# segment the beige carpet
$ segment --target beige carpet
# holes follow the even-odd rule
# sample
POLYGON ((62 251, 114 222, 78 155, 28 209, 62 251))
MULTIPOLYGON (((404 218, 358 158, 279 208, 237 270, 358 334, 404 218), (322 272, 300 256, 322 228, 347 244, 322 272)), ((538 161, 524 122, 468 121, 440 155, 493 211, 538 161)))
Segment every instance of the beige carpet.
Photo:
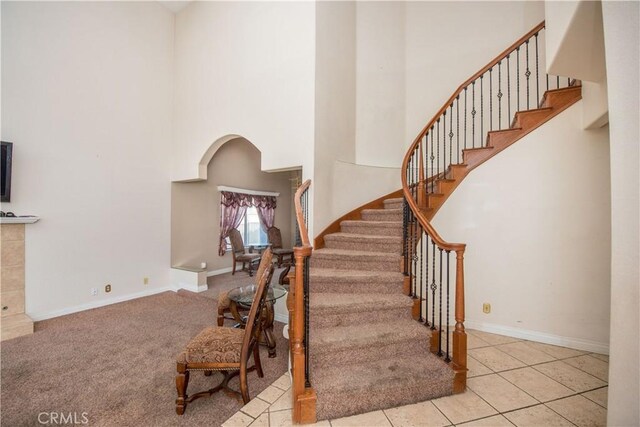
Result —
MULTIPOLYGON (((243 405, 223 393, 191 403, 184 416, 175 415, 175 357, 185 344, 204 327, 215 324, 216 305, 213 299, 182 291, 178 293, 169 292, 36 323, 36 334, 3 342, 1 346, 1 426, 37 426, 40 412, 88 413, 89 425, 114 426, 220 425, 243 405)), ((252 398, 287 371, 287 342, 281 335, 282 326, 277 324, 275 328, 278 357, 268 359, 266 348, 260 348, 265 378, 259 379, 254 371, 249 374, 249 387, 252 398)), ((208 377, 196 374, 191 377, 189 391, 199 391, 212 387, 219 374, 208 377)), ((237 376, 231 385, 238 389, 237 376)))

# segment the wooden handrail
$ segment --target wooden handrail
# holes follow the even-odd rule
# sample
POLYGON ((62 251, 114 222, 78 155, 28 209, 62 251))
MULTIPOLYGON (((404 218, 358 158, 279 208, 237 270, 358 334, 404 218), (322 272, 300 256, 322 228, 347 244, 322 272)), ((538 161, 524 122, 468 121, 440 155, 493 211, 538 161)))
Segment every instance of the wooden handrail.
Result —
MULTIPOLYGON (((460 243, 450 243, 445 241, 432 226, 429 221, 418 206, 417 201, 413 199, 407 180, 406 171, 414 152, 420 143, 423 137, 462 92, 463 90, 514 51, 520 46, 543 29, 545 26, 545 21, 543 21, 498 55, 486 65, 460 85, 422 130, 414 140, 407 152, 403 160, 401 171, 402 186, 404 197, 420 223, 435 242, 437 246, 445 250, 457 251, 464 250, 467 245, 460 243)), ((422 162, 419 167, 422 171, 422 162)), ((424 179, 421 174, 422 182, 424 179)))

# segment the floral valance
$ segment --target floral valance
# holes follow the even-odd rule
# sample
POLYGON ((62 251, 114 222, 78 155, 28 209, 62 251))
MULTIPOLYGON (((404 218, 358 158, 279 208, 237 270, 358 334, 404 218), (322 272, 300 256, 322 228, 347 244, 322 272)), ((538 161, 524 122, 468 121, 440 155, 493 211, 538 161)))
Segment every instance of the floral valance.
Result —
POLYGON ((251 195, 250 194, 222 191, 221 194, 221 204, 227 207, 249 207, 253 206, 261 208, 269 208, 276 209, 276 197, 274 196, 251 195))

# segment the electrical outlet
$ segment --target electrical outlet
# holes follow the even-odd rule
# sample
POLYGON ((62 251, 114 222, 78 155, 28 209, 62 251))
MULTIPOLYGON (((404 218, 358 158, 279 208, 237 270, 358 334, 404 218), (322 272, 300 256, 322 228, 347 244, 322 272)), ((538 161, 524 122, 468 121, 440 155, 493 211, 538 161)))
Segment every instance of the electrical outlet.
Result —
POLYGON ((92 296, 97 296, 98 294, 98 288, 91 288, 91 292, 90 290, 92 296))
POLYGON ((148 277, 144 277, 143 280, 144 285, 148 285, 149 283, 149 279, 148 277))
POLYGON ((105 287, 105 292, 107 293, 111 292, 112 286, 111 288, 111 284, 107 284, 105 287))
POLYGON ((489 314, 491 311, 491 304, 489 303, 484 303, 483 306, 483 311, 485 314, 489 314))

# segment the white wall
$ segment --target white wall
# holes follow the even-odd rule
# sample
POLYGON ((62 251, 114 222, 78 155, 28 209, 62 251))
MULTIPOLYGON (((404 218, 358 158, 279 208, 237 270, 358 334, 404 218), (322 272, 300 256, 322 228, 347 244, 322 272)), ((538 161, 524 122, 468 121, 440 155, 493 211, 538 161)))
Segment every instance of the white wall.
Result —
POLYGON ((332 206, 345 198, 346 194, 340 184, 334 185, 335 170, 334 165, 335 160, 353 162, 355 157, 356 87, 356 31, 355 27, 356 7, 355 2, 316 2, 316 37, 315 124, 313 193, 315 201, 320 208, 313 211, 313 226, 316 233, 320 232, 334 219, 332 206))
POLYGON ((608 128, 591 131, 581 131, 581 103, 578 103, 475 170, 464 180, 436 215, 433 224, 443 238, 450 242, 463 242, 467 244, 465 255, 465 288, 467 325, 509 335, 517 335, 561 345, 604 352, 608 349, 609 332, 610 221, 608 128), (491 315, 483 314, 481 305, 486 302, 492 305, 491 315))
POLYGON ((170 157, 173 15, 157 3, 2 2, 2 140, 14 142, 12 202, 1 207, 3 211, 41 215, 42 221, 26 227, 26 312, 37 319, 101 303, 109 299, 130 297, 141 292, 154 292, 169 284, 170 230, 170 157), (98 296, 90 296, 92 286, 101 289, 98 296), (103 294, 107 282, 114 288, 110 294, 103 294), (150 277, 150 285, 143 285, 143 277, 150 277))
POLYGON ((609 97, 609 110, 611 141, 611 194, 612 238, 611 267, 611 351, 609 381, 608 426, 640 426, 640 373, 638 363, 640 359, 640 345, 638 332, 640 305, 639 241, 640 195, 638 166, 640 162, 639 150, 640 140, 640 130, 638 122, 640 79, 638 43, 640 36, 640 8, 638 2, 603 2, 603 15, 609 97))
POLYGON ((356 20, 356 46, 357 50, 356 69, 357 104, 356 111, 356 160, 358 164, 393 167, 397 167, 401 164, 404 153, 402 149, 405 112, 405 9, 407 2, 358 2, 356 20))
POLYGON ((206 151, 218 138, 231 134, 241 135, 255 144, 262 154, 262 169, 266 171, 301 166, 305 177, 311 177, 313 163, 314 114, 315 32, 315 4, 311 2, 193 2, 176 15, 174 117, 172 180, 183 180, 199 178, 198 164, 206 151))

